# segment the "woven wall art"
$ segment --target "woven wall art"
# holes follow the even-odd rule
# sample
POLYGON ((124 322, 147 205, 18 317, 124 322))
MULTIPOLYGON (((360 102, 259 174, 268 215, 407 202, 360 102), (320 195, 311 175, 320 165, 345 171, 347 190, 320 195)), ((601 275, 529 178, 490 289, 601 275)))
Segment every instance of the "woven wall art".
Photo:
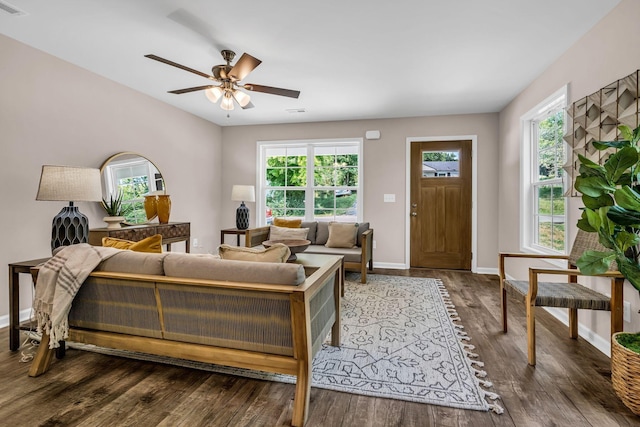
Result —
POLYGON ((566 195, 573 196, 581 196, 574 188, 575 179, 579 174, 579 164, 578 155, 580 154, 599 164, 603 163, 612 151, 599 151, 593 145, 593 141, 610 141, 620 139, 619 125, 627 125, 634 129, 640 124, 640 95, 639 84, 640 70, 631 74, 604 87, 598 91, 575 102, 566 109, 567 115, 567 130, 564 139, 572 149, 564 169, 571 178, 571 187, 566 195))

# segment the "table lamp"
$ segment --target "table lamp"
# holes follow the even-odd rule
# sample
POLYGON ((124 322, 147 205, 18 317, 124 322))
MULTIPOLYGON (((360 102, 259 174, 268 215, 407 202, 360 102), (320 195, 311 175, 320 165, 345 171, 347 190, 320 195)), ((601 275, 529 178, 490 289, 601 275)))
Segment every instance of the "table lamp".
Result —
POLYGON ((86 216, 79 211, 78 207, 74 206, 74 201, 89 201, 100 202, 102 198, 102 191, 100 170, 96 168, 89 168, 43 165, 36 200, 43 201, 68 201, 69 205, 64 207, 54 218, 52 224, 52 232, 51 247, 52 251, 58 247, 87 242, 89 230, 88 220, 86 216))
POLYGON ((249 227, 249 209, 245 206, 244 202, 255 202, 255 190, 254 186, 242 185, 234 185, 232 188, 232 201, 241 201, 241 205, 236 209, 236 228, 243 231, 249 227))

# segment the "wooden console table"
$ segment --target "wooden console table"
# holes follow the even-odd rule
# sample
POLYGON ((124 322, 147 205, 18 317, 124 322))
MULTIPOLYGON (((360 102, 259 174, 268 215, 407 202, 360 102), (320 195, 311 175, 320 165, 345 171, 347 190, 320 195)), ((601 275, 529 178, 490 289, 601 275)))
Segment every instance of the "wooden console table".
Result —
POLYGON ((221 229, 221 234, 220 243, 223 244, 225 243, 225 235, 229 234, 230 235, 236 235, 237 244, 235 245, 240 246, 240 236, 242 235, 246 235, 246 229, 241 230, 237 228, 229 228, 227 229, 221 229))
POLYGON ((9 327, 9 346, 11 351, 19 350, 20 344, 20 321, 19 317, 20 307, 20 301, 19 297, 20 291, 20 274, 30 274, 30 269, 42 263, 46 262, 49 258, 44 258, 35 260, 23 261, 9 264, 9 327))
POLYGON ((130 226, 125 226, 118 229, 98 228, 89 230, 89 244, 96 246, 102 246, 102 237, 109 237, 133 241, 138 241, 156 234, 162 234, 162 244, 167 245, 167 251, 171 251, 171 244, 184 241, 186 245, 186 253, 190 252, 190 223, 186 222, 171 222, 166 224, 145 224, 130 226))

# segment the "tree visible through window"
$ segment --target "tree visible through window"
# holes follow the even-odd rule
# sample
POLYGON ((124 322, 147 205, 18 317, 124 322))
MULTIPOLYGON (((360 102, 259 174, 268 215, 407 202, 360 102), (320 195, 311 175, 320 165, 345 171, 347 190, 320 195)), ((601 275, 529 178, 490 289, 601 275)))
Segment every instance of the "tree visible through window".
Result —
POLYGON ((565 228, 566 224, 564 188, 563 182, 564 172, 562 168, 565 162, 565 149, 563 140, 564 118, 563 110, 557 108, 547 113, 544 118, 532 121, 532 131, 536 166, 533 170, 532 184, 534 201, 534 243, 542 247, 563 252, 565 248, 565 228))
POLYGON ((289 217, 325 221, 355 221, 359 220, 358 203, 360 191, 360 140, 350 142, 315 142, 291 144, 261 144, 261 162, 263 166, 263 178, 261 188, 261 200, 264 204, 264 223, 269 224, 274 217, 289 217))

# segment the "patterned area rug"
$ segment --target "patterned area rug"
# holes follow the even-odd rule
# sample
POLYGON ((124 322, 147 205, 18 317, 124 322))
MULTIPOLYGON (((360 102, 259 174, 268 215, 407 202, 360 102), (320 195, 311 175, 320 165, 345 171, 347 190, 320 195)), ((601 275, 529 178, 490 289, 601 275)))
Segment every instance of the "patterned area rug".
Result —
MULTIPOLYGON (((335 348, 325 343, 313 361, 313 374, 312 387, 324 388, 343 392, 460 408, 502 413, 502 408, 494 402, 499 396, 484 389, 493 385, 482 378, 487 374, 480 369, 483 365, 471 351, 474 347, 467 343, 469 339, 459 322, 456 311, 442 282, 431 279, 369 274, 367 284, 359 284, 359 275, 351 274, 347 278, 342 308, 342 327, 341 348, 335 348)), ((148 360, 215 372, 295 384, 295 377, 278 374, 271 374, 177 359, 69 343, 69 347, 144 360, 148 360)))

